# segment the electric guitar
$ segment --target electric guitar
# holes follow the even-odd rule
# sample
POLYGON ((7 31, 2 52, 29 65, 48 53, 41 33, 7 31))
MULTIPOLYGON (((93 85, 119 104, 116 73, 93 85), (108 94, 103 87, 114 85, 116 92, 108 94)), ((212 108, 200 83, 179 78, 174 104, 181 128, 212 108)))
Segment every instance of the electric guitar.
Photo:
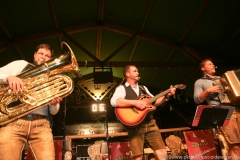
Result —
MULTIPOLYGON (((141 110, 137 108, 133 107, 116 107, 115 110, 114 110, 117 117, 126 127, 130 128, 134 128, 142 124, 145 118, 152 112, 157 108, 151 104, 153 103, 153 102, 169 93, 170 89, 166 90, 153 97, 149 96, 151 95, 146 94, 139 97, 138 96, 138 100, 142 100, 148 103, 145 109, 141 110)), ((185 89, 186 87, 186 86, 182 84, 178 84, 180 85, 176 85, 172 87, 180 89, 185 89)))

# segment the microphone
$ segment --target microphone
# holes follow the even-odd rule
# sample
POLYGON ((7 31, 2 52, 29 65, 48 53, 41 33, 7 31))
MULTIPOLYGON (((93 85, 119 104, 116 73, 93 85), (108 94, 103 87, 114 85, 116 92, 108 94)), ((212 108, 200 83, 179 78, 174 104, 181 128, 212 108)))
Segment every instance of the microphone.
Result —
POLYGON ((215 66, 215 69, 219 67, 215 66))
POLYGON ((44 61, 42 58, 39 58, 38 60, 39 64, 37 65, 39 65, 45 62, 44 61))

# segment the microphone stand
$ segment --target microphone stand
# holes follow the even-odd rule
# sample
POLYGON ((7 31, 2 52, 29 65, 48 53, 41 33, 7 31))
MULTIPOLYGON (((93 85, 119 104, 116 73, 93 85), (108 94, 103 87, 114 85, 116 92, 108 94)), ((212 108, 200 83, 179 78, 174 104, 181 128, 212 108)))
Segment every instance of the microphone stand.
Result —
POLYGON ((106 113, 105 123, 106 135, 107 149, 108 156, 108 160, 110 160, 109 147, 109 139, 108 126, 107 112, 105 109, 106 113))
POLYGON ((62 127, 61 128, 63 136, 63 140, 62 155, 62 160, 66 159, 65 158, 65 150, 64 146, 66 146, 66 142, 65 138, 66 138, 65 130, 65 126, 66 112, 66 97, 64 101, 63 116, 62 127))

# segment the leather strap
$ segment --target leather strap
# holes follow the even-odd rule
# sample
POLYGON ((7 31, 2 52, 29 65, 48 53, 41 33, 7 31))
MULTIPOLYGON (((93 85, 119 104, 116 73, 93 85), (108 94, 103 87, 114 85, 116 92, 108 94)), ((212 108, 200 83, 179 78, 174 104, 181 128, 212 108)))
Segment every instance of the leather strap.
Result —
POLYGON ((20 118, 21 119, 27 120, 31 121, 41 119, 47 119, 47 116, 38 114, 30 114, 26 115, 20 118))

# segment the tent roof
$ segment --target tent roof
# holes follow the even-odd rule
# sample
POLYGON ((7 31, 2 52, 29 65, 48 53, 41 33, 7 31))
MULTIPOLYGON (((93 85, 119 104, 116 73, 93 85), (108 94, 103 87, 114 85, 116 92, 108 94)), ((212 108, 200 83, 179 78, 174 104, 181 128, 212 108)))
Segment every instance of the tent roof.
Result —
POLYGON ((239 69, 240 59, 240 33, 240 0, 234 0, 229 1, 223 0, 151 0, 147 1, 141 0, 78 0, 66 1, 48 0, 36 1, 28 0, 24 1, 16 0, 1 1, 0 10, 0 64, 1 66, 14 60, 24 59, 32 62, 34 49, 41 43, 48 43, 53 46, 55 53, 59 53, 61 41, 67 42, 72 49, 79 63, 80 70, 84 76, 93 72, 93 67, 112 67, 114 77, 123 78, 122 71, 124 66, 128 64, 135 64, 139 69, 141 78, 140 83, 162 89, 168 88, 170 84, 176 84, 183 83, 187 85, 186 92, 188 96, 192 96, 194 81, 201 76, 198 66, 199 62, 205 58, 211 58, 218 67, 217 72, 220 76, 227 70, 239 69))

